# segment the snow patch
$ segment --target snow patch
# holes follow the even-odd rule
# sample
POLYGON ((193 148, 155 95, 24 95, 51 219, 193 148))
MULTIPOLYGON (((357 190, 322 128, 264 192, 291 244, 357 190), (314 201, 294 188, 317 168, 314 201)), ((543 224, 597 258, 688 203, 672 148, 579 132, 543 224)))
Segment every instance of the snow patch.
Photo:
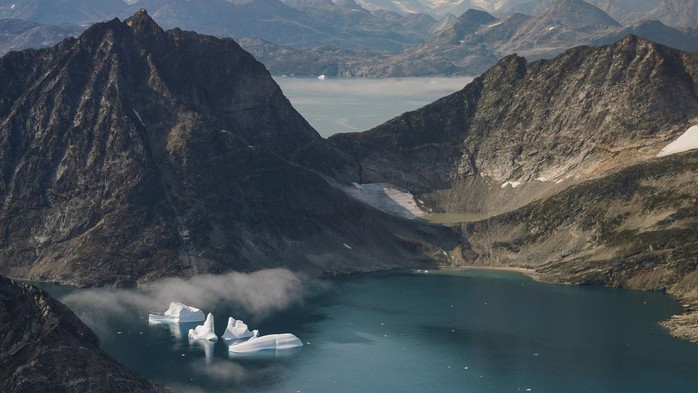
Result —
POLYGON ((548 182, 547 178, 543 177, 540 177, 535 180, 537 181, 544 182, 548 182))
POLYGON ((217 341, 218 338, 214 331, 214 319, 213 314, 209 313, 203 325, 199 325, 194 329, 190 329, 188 333, 188 337, 193 340, 198 340, 217 341))
POLYGON ((250 338, 250 339, 241 343, 231 345, 229 348, 229 352, 242 353, 246 353, 267 350, 276 350, 289 349, 303 346, 303 344, 299 338, 290 333, 285 333, 283 334, 274 334, 250 338))
POLYGON ((501 185, 501 188, 506 188, 507 186, 511 186, 512 188, 516 188, 522 184, 521 182, 516 182, 508 181, 501 185))
POLYGON ((142 125, 145 127, 145 125, 138 111, 134 110, 136 109, 134 107, 133 112, 136 116, 142 125))
POLYGON ((179 302, 171 302, 169 307, 163 314, 151 313, 149 315, 149 323, 175 323, 196 322, 200 322, 204 321, 204 314, 200 309, 183 304, 179 302))
POLYGON ((413 218, 422 216, 426 214, 417 204, 412 194, 406 191, 401 190, 390 184, 386 183, 370 183, 368 184, 354 184, 354 187, 346 190, 351 196, 375 208, 388 213, 406 218, 413 218))
POLYGON ((695 149, 698 149, 698 126, 691 127, 683 134, 674 141, 668 145, 663 148, 657 155, 657 157, 661 157, 670 155, 695 149))

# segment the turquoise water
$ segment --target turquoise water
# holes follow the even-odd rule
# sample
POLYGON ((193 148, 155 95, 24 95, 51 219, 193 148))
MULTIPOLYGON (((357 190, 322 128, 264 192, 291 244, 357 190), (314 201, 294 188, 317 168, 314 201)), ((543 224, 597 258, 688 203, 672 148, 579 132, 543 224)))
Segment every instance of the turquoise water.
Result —
MULTIPOLYGON (((98 327, 104 350, 129 367, 151 379, 181 391, 316 392, 646 392, 696 392, 698 387, 698 346, 671 338, 656 322, 680 311, 679 305, 663 294, 603 288, 548 285, 535 282, 515 273, 469 270, 463 271, 418 273, 404 272, 356 276, 327 281, 321 291, 297 305, 250 324, 264 333, 293 332, 307 344, 300 350, 267 354, 262 356, 231 357, 221 341, 207 348, 190 344, 166 326, 148 326, 146 314, 111 319, 107 329, 98 327)), ((228 314, 251 321, 254 317, 224 304, 215 309, 217 333, 222 334, 228 314)), ((84 317, 94 317, 101 311, 83 306, 75 311, 84 317)), ((60 297, 77 290, 48 286, 47 290, 60 297)))

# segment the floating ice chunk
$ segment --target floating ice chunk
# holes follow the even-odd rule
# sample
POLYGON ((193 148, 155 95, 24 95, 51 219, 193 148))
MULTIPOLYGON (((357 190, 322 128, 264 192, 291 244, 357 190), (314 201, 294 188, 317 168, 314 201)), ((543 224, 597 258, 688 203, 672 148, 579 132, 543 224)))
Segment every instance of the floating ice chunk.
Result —
POLYGON ((149 315, 149 323, 170 323, 193 322, 201 322, 205 320, 204 314, 200 309, 177 302, 171 302, 169 307, 163 314, 151 313, 149 315))
POLYGON ((290 333, 285 333, 281 334, 274 334, 256 337, 254 336, 248 340, 240 343, 231 345, 229 348, 229 352, 242 353, 246 353, 267 350, 277 350, 294 348, 303 346, 303 344, 299 338, 290 333))
POLYGON ((225 331, 222 337, 225 340, 233 340, 247 338, 253 336, 253 332, 249 331, 247 326, 244 322, 240 320, 236 320, 232 317, 229 317, 227 326, 225 331))
POLYGON ((218 338, 214 331, 214 321, 213 314, 209 313, 203 325, 196 326, 196 329, 190 329, 188 333, 189 338, 193 340, 201 340, 216 341, 218 338))
POLYGON ((657 157, 661 157, 670 155, 695 149, 698 149, 698 126, 694 126, 690 128, 673 142, 663 148, 657 155, 657 157))
POLYGON ((324 80, 326 79, 326 75, 323 74, 317 77, 319 78, 316 79, 320 80, 324 80))

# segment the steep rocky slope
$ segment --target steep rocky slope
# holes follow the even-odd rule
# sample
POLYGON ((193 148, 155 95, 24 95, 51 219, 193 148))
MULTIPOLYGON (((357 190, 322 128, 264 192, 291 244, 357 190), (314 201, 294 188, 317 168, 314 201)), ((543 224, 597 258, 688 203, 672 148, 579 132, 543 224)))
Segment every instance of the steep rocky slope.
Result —
POLYGON ((450 253, 451 263, 534 267, 546 280, 579 284, 597 284, 666 291, 685 300, 690 312, 665 323, 679 336, 698 341, 698 259, 697 201, 696 188, 698 153, 692 152, 657 158, 658 151, 698 122, 698 54, 674 50, 630 35, 614 45, 598 48, 580 47, 568 51, 554 59, 529 63, 515 55, 504 59, 464 89, 413 112, 407 113, 365 133, 336 135, 329 140, 354 157, 359 166, 355 181, 392 183, 412 191, 425 209, 450 214, 453 222, 481 220, 460 225, 464 241, 461 247, 450 253))
POLYGON ((0 276, 0 389, 4 392, 122 392, 166 392, 164 388, 159 387, 121 365, 99 349, 99 341, 95 333, 82 323, 73 312, 38 288, 25 284, 21 284, 0 276))
POLYGON ((686 130, 698 115, 698 99, 695 86, 698 76, 697 55, 677 51, 633 36, 629 36, 615 44, 599 48, 580 47, 568 51, 552 60, 529 62, 517 56, 508 57, 460 91, 413 112, 406 113, 366 133, 335 135, 329 140, 353 156, 361 166, 355 176, 362 182, 386 182, 395 184, 420 194, 429 207, 438 211, 499 212, 530 201, 533 194, 565 186, 566 182, 587 178, 654 156, 665 142, 686 130), (488 198, 474 200, 466 197, 462 191, 474 187, 488 198))
POLYGON ((13 52, 0 59, 0 169, 0 272, 10 276, 63 282, 75 285, 129 285, 163 276, 187 276, 203 273, 281 266, 316 272, 349 272, 380 269, 417 263, 434 263, 426 242, 443 236, 443 229, 411 224, 375 210, 347 196, 337 184, 355 163, 325 142, 291 106, 265 68, 230 39, 223 40, 176 29, 165 33, 143 10, 124 22, 115 20, 93 26, 77 39, 68 39, 51 49, 13 52))

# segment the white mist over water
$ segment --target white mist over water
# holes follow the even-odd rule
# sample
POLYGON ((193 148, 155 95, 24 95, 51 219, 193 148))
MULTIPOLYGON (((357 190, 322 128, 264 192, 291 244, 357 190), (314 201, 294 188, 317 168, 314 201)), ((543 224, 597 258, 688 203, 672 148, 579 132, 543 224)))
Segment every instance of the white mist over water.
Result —
POLYGON ((324 138, 336 133, 364 131, 379 125, 405 112, 415 110, 440 98, 460 90, 471 81, 473 77, 437 78, 393 78, 381 79, 359 78, 328 78, 321 80, 314 78, 277 77, 274 78, 293 105, 324 138))
MULTIPOLYGON (((140 289, 97 288, 72 292, 60 300, 74 310, 100 310, 100 312, 82 316, 92 328, 106 333, 110 331, 107 321, 102 317, 145 315, 152 311, 163 312, 173 300, 202 309, 206 313, 222 304, 233 305, 238 309, 255 316, 256 320, 260 320, 272 313, 303 302, 305 298, 312 295, 322 288, 323 284, 285 269, 269 269, 250 273, 240 273, 234 272, 221 275, 206 275, 196 276, 189 279, 171 278, 161 280, 148 287, 140 289)), ((227 320, 228 315, 219 317, 227 320)))

